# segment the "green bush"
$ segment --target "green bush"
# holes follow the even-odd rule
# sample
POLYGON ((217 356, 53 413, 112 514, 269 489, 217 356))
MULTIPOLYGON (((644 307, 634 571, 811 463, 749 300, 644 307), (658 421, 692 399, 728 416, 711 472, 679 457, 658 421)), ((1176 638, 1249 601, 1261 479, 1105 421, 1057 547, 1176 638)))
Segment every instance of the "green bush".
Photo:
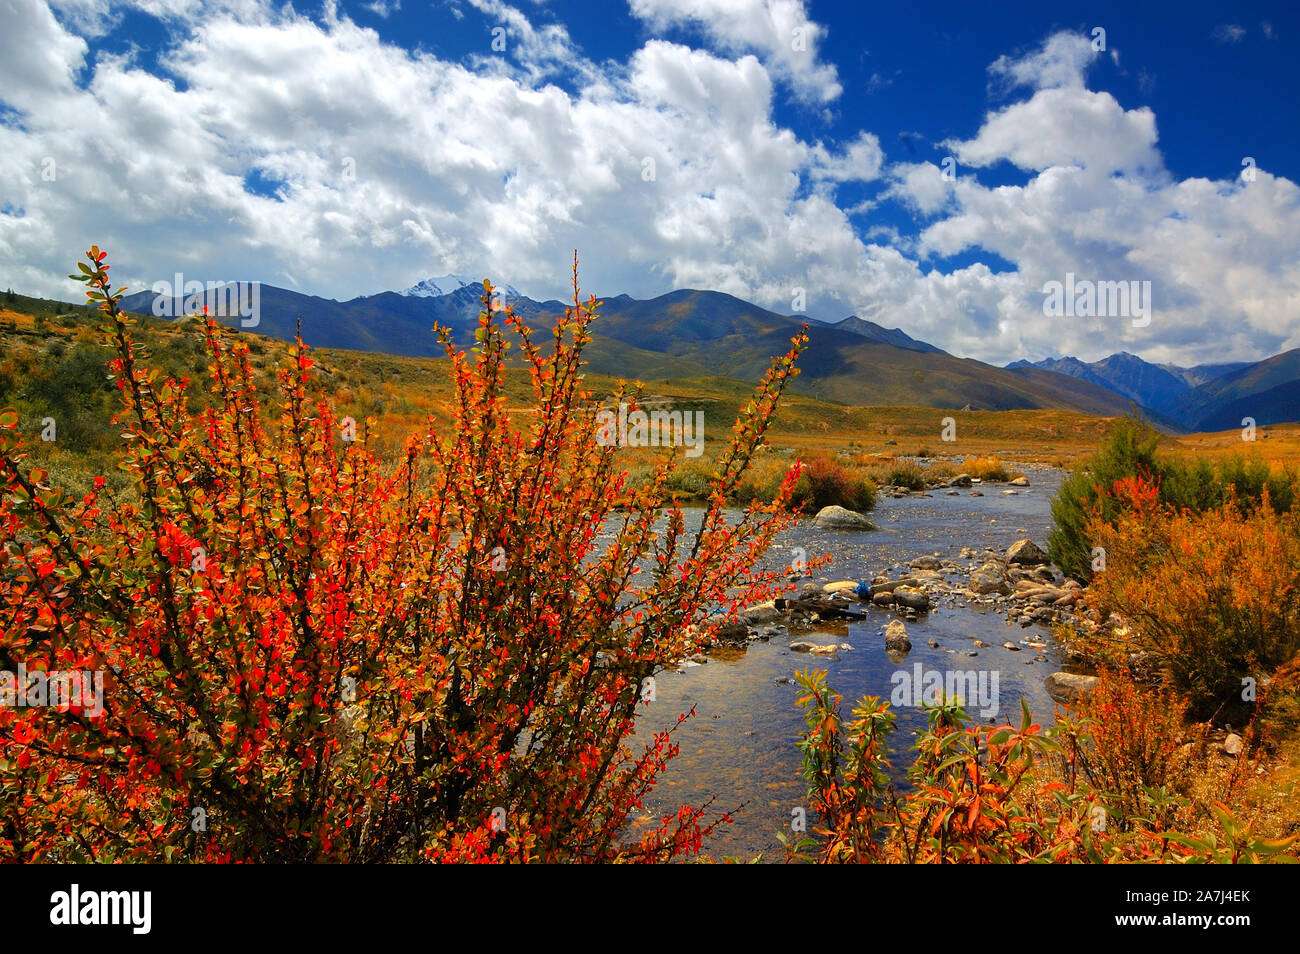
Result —
POLYGON ((925 472, 915 462, 899 460, 892 463, 886 471, 885 479, 888 484, 916 491, 924 490, 926 486, 925 472))
POLYGON ((667 487, 669 491, 681 496, 697 497, 703 499, 708 497, 711 489, 710 482, 712 474, 706 471, 705 467, 694 463, 681 465, 669 474, 667 481, 667 487))

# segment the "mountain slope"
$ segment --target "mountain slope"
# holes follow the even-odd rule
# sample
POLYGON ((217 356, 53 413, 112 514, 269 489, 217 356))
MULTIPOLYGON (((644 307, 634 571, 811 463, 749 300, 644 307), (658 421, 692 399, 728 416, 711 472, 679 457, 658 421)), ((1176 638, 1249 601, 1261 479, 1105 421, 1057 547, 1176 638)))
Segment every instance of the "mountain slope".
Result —
POLYGON ((1188 392, 1179 402, 1194 430, 1219 430, 1240 427, 1242 418, 1253 417, 1258 425, 1300 420, 1300 387, 1300 349, 1293 349, 1217 378, 1188 392))
POLYGON ((1240 427, 1243 417, 1252 417, 1260 424, 1300 420, 1300 404, 1296 400, 1296 383, 1300 381, 1300 348, 1254 363, 1209 364, 1186 368, 1170 365, 1155 365, 1129 353, 1119 353, 1089 364, 1072 357, 1048 359, 1038 362, 1016 361, 1006 367, 1011 370, 1040 369, 1059 376, 1097 383, 1134 401, 1155 420, 1186 431, 1221 430, 1240 427))
POLYGON ((1006 367, 1013 368, 1029 366, 1083 380, 1111 390, 1147 409, 1163 410, 1169 407, 1178 396, 1193 387, 1187 381, 1164 367, 1147 362, 1139 357, 1126 352, 1120 352, 1095 362, 1087 363, 1073 357, 1051 358, 1037 362, 1017 361, 1006 367))
MULTIPOLYGON (((851 405, 915 405, 986 410, 1057 408, 1109 416, 1126 413, 1129 401, 1096 384, 1039 371, 1005 370, 970 359, 960 359, 898 331, 855 318, 835 324, 808 321, 810 347, 801 361, 802 372, 791 387, 803 393, 851 405)), ((588 356, 592 372, 645 380, 719 375, 755 382, 768 368, 771 356, 784 352, 801 322, 721 292, 685 289, 642 301, 623 294, 604 299, 588 356)), ((481 286, 471 282, 441 296, 387 292, 340 302, 261 285, 258 333, 291 340, 300 315, 304 339, 314 346, 378 351, 407 356, 437 356, 443 353, 432 331, 435 322, 450 329, 459 345, 469 346, 480 308, 481 286)), ((515 311, 536 328, 548 325, 564 308, 559 301, 514 300, 515 311)), ((124 303, 131 311, 151 312, 154 296, 147 292, 129 297, 124 303)), ((436 278, 427 290, 442 289, 436 278)))
POLYGON ((899 328, 887 329, 873 322, 854 315, 835 323, 815 321, 816 323, 839 330, 851 332, 874 341, 892 345, 903 349, 931 353, 946 353, 933 345, 910 337, 899 328))
MULTIPOLYGON (((993 410, 1045 408, 1066 408, 1106 415, 1126 414, 1129 402, 1088 382, 1062 383, 1058 376, 1017 374, 970 359, 957 358, 932 346, 908 338, 909 348, 874 340, 836 325, 808 322, 809 347, 799 362, 803 371, 792 386, 802 393, 853 405, 916 405, 993 410)), ((622 296, 605 300, 597 328, 600 336, 650 352, 658 352, 729 377, 754 381, 766 371, 772 355, 783 352, 801 320, 769 311, 724 293, 681 289, 648 301, 622 296)), ((613 352, 608 363, 593 361, 593 371, 632 376, 637 363, 613 352)), ((529 318, 552 318, 544 307, 529 318)))
POLYGON ((1185 368, 1170 364, 1163 364, 1159 366, 1187 384, 1189 388, 1195 388, 1228 374, 1238 371, 1250 366, 1254 362, 1236 362, 1219 364, 1204 364, 1185 368))

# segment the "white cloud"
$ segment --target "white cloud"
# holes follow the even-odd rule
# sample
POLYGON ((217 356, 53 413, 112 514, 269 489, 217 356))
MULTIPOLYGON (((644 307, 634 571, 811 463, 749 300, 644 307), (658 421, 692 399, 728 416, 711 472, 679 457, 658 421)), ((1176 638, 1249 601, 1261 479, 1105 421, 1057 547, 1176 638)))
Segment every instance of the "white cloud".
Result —
POLYGON ((1067 87, 1038 90, 1029 100, 1009 106, 988 117, 976 137, 966 142, 947 142, 961 164, 984 168, 1004 159, 1025 170, 1041 170, 1060 165, 1078 165, 1096 173, 1110 173, 1118 170, 1159 169, 1163 163, 1155 147, 1157 136, 1154 114, 1147 108, 1124 110, 1111 94, 1067 87))
POLYGON ((774 75, 790 82, 799 96, 812 101, 826 103, 838 98, 842 90, 835 67, 818 61, 817 49, 827 29, 812 21, 802 0, 628 0, 632 13, 657 30, 675 25, 692 24, 700 27, 720 50, 730 53, 755 51, 774 75))
POLYGON ((822 179, 838 182, 868 182, 879 178, 884 161, 884 154, 878 139, 874 134, 863 132, 849 144, 841 154, 835 156, 819 143, 813 150, 818 163, 810 170, 814 179, 822 179))
POLYGON ((953 179, 944 179, 944 170, 935 164, 923 162, 919 163, 896 163, 890 167, 889 174, 894 183, 885 194, 900 199, 922 215, 930 216, 938 212, 948 203, 953 191, 953 179))
POLYGON ((1238 24, 1224 24, 1218 26, 1213 30, 1212 35, 1218 42, 1228 44, 1235 44, 1241 42, 1245 37, 1247 32, 1245 28, 1238 24))
POLYGON ((155 76, 124 56, 89 55, 70 18, 59 23, 37 0, 0 0, 0 98, 21 116, 0 122, 0 286, 67 299, 77 291, 65 277, 78 253, 95 241, 108 249, 121 282, 142 288, 179 270, 198 280, 257 279, 338 298, 404 287, 429 274, 473 273, 508 282, 537 297, 563 296, 570 250, 579 249, 585 286, 601 294, 655 295, 673 287, 714 287, 786 312, 794 286, 808 288, 810 313, 835 319, 853 311, 960 353, 995 361, 1069 351, 1091 359, 1124 347, 1156 360, 1229 360, 1300 345, 1300 196, 1294 183, 1257 168, 1254 182, 1171 178, 1159 159, 1154 116, 1072 81, 1087 67, 1073 40, 1050 39, 1027 59, 998 61, 1029 97, 992 111, 969 139, 949 144, 960 164, 952 183, 928 162, 887 165, 877 137, 868 130, 838 144, 803 140, 773 119, 774 66, 751 53, 729 57, 660 40, 649 40, 623 64, 592 64, 564 33, 540 28, 487 0, 530 53, 510 61, 455 63, 394 46, 336 12, 317 23, 290 10, 190 12, 182 40, 162 58, 174 75, 155 76), (1042 284, 1068 271, 1087 278, 1153 280, 1157 310, 1150 327, 1048 320, 1042 317, 1042 284), (928 224, 915 238, 871 219, 876 202, 888 197, 908 203, 928 224), (1006 160, 1025 171, 1022 185, 984 186, 979 170, 1006 160), (929 263, 955 254, 1004 258, 1014 268, 996 272, 978 261, 945 271, 929 263), (540 76, 566 58, 570 89, 547 85, 540 76), (846 191, 848 209, 837 205, 841 189, 881 181, 881 196, 846 191), (245 187, 253 174, 274 185, 272 198, 245 187), (46 158, 56 162, 53 181, 42 176, 46 158))
POLYGON ((1090 38, 1082 34, 1059 32, 1051 36, 1038 51, 1017 58, 1006 55, 1001 56, 988 68, 992 77, 1010 87, 1029 87, 1035 89, 1043 89, 1060 87, 1083 88, 1085 73, 1098 55, 1090 38))

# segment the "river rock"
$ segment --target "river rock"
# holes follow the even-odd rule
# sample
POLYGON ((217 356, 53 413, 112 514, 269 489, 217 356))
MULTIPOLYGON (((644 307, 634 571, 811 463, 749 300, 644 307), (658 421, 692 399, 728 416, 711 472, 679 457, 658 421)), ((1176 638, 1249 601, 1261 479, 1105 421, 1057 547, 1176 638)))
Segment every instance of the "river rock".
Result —
POLYGON ((873 530, 877 529, 876 525, 863 514, 835 505, 831 505, 820 510, 815 517, 813 522, 815 526, 821 529, 850 530, 873 530))
POLYGON ((846 580, 826 583, 822 588, 822 593, 831 594, 843 593, 850 596, 856 596, 858 584, 856 581, 846 580))
POLYGON ((892 619, 885 629, 885 646, 887 650, 904 654, 910 651, 912 645, 903 622, 892 619))
POLYGON ((975 570, 971 573, 969 586, 972 591, 978 594, 988 594, 992 593, 1007 594, 1012 590, 1006 574, 1005 568, 997 563, 990 561, 975 570))
POLYGON ((876 592, 872 597, 871 601, 874 605, 881 606, 889 606, 894 604, 895 598, 894 593, 890 591, 876 592))
POLYGON ((897 603, 914 610, 927 610, 931 604, 928 594, 925 590, 909 586, 900 586, 894 589, 893 594, 897 603))
POLYGON ((917 570, 937 570, 942 568, 943 564, 941 558, 931 555, 924 555, 913 560, 909 564, 909 568, 917 570))
POLYGON ((1011 486, 1018 487, 1024 487, 1029 486, 1029 482, 1027 478, 1022 476, 1013 479, 1009 482, 1011 486))
POLYGON ((952 478, 947 486, 967 488, 972 486, 972 478, 969 474, 963 473, 952 478))
POLYGON ((1065 703, 1072 703, 1092 692, 1098 681, 1097 677, 1061 672, 1054 672, 1046 678, 1046 688, 1051 698, 1058 702, 1065 703))
POLYGON ((1007 549, 1005 557, 1007 563, 1024 566, 1036 566, 1049 563, 1049 556, 1031 540, 1026 538, 1015 542, 1007 549))
POLYGON ((739 612, 739 617, 744 623, 752 625, 766 623, 776 619, 781 615, 774 602, 769 601, 751 606, 739 612))
POLYGON ((749 637, 749 626, 743 622, 734 622, 725 624, 719 627, 716 633, 716 641, 722 645, 733 646, 747 645, 749 637))
POLYGON ((837 644, 817 644, 810 641, 796 641, 791 643, 789 648, 794 652, 814 654, 815 655, 830 655, 835 653, 838 649, 837 644))
POLYGON ((1241 736, 1235 733, 1229 733, 1224 740, 1221 746, 1222 751, 1226 754, 1232 756, 1236 756, 1240 754, 1243 748, 1244 742, 1241 736))

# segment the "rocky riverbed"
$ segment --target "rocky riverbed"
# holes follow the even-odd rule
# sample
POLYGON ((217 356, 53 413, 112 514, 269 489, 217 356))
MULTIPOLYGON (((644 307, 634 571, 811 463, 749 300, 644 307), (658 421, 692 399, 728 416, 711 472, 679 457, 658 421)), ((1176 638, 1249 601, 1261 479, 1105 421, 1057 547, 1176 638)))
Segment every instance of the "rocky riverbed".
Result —
POLYGON ((718 811, 736 811, 734 824, 724 825, 705 851, 715 856, 779 858, 777 831, 788 831, 792 810, 806 806, 796 744, 802 731, 793 672, 806 668, 827 669, 830 684, 845 697, 845 711, 864 694, 893 699, 899 722, 893 742, 895 779, 902 784, 913 735, 924 727, 923 697, 899 692, 923 674, 982 688, 983 696, 967 700, 969 713, 982 721, 999 722, 1017 715, 1023 697, 1041 722, 1053 721, 1054 697, 1063 701, 1082 688, 1077 681, 1055 675, 1065 668, 1065 651, 1050 634, 1052 625, 1072 621, 1081 587, 1048 564, 1043 549, 1051 526, 1049 504, 1064 474, 1052 468, 1036 468, 1017 486, 967 483, 915 493, 887 488, 866 526, 836 513, 831 520, 808 519, 781 536, 766 562, 772 567, 789 566, 794 555, 830 553, 834 561, 819 577, 803 578, 786 600, 748 608, 738 623, 722 631, 720 646, 659 677, 656 700, 641 718, 641 733, 661 728, 694 705, 697 714, 676 733, 680 749, 633 831, 684 802, 699 805, 712 797, 718 811))

